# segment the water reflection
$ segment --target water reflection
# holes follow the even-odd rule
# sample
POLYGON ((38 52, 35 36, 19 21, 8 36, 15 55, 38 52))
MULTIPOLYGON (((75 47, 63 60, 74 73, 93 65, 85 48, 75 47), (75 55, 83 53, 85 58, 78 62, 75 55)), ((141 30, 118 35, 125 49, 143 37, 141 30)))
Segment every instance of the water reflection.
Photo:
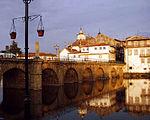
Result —
MULTIPOLYGON (((97 88, 98 84, 103 85, 99 87, 102 89, 105 80, 102 80, 98 83, 87 80, 81 83, 76 82, 70 83, 66 83, 62 86, 56 85, 56 84, 44 86, 42 91, 30 91, 31 101, 32 99, 31 108, 31 112, 33 119, 46 120, 54 120, 58 119, 63 120, 69 119, 76 120, 81 120, 81 119, 85 120, 89 119, 90 120, 98 120, 102 119, 109 120, 116 120, 117 117, 123 120, 131 119, 136 120, 140 117, 143 120, 150 118, 149 112, 150 114, 150 80, 146 79, 131 79, 129 80, 124 80, 124 84, 126 88, 126 91, 122 90, 109 92, 110 93, 104 93, 97 96, 92 96, 97 88)), ((3 95, 4 93, 3 101, 1 105, 4 114, 2 114, 0 110, 0 117, 7 119, 13 120, 18 119, 18 120, 23 118, 24 100, 25 91, 20 89, 8 89, 4 88, 3 95)))
POLYGON ((132 79, 128 80, 125 80, 125 84, 127 89, 126 90, 126 100, 127 110, 129 111, 142 112, 140 111, 145 112, 150 112, 150 80, 146 79, 132 79))

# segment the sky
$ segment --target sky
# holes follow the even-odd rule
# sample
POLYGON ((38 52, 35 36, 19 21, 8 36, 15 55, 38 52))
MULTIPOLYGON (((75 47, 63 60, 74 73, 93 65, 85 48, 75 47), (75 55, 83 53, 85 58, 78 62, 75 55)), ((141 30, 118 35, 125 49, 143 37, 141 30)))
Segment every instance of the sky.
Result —
MULTIPOLYGON (((103 34, 110 37, 122 40, 125 40, 126 37, 132 36, 136 34, 142 35, 143 34, 150 33, 150 0, 33 0, 29 6, 29 15, 36 15, 40 14, 43 18, 43 22, 45 30, 45 34, 44 37, 38 37, 37 32, 37 27, 39 22, 39 18, 29 22, 29 52, 35 52, 35 42, 38 41, 40 48, 40 52, 54 53, 55 55, 56 51, 53 47, 57 44, 62 50, 66 42, 75 42, 81 26, 85 35, 89 34, 94 37, 96 37, 99 30, 103 34)), ((0 42, 0 50, 4 50, 6 45, 10 45, 12 41, 9 34, 12 23, 12 18, 23 17, 25 10, 25 6, 22 0, 0 0, 0 37, 1 35, 0 42)), ((24 53, 24 22, 20 20, 16 20, 15 25, 17 32, 17 37, 15 40, 24 53)))

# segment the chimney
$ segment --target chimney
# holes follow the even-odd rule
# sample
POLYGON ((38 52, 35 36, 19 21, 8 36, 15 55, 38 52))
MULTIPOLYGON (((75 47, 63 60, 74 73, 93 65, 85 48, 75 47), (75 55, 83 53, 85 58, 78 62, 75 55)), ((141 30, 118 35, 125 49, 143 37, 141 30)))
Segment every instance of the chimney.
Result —
POLYGON ((39 58, 39 42, 36 42, 35 45, 35 58, 39 58))
POLYGON ((9 52, 9 46, 6 46, 5 48, 6 52, 9 52))

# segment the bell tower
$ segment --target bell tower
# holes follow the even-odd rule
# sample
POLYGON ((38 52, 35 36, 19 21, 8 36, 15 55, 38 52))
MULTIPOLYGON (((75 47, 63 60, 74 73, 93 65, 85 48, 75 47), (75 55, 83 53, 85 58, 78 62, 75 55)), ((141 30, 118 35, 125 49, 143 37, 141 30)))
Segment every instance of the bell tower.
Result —
POLYGON ((80 28, 80 33, 77 34, 77 40, 85 40, 86 38, 85 32, 84 34, 81 27, 80 28))

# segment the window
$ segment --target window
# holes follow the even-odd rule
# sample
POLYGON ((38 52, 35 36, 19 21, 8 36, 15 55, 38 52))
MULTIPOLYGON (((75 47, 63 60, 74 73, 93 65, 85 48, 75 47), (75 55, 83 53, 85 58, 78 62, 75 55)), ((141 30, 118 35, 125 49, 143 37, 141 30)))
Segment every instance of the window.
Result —
POLYGON ((147 70, 147 68, 144 68, 144 70, 147 70))
POLYGON ((132 44, 132 42, 130 40, 128 43, 128 46, 131 46, 132 44))
POLYGON ((128 51, 128 55, 130 55, 131 57, 132 53, 132 49, 129 49, 128 51))
POLYGON ((141 58, 141 63, 145 63, 145 59, 143 58, 141 58))
POLYGON ((93 48, 96 50, 97 50, 97 47, 93 48))
POLYGON ((132 69, 132 67, 129 67, 129 69, 132 69))
POLYGON ((140 55, 143 56, 145 55, 145 49, 141 49, 140 51, 140 55))
POLYGON ((138 47, 138 42, 136 40, 134 43, 135 48, 137 45, 138 47))
POLYGON ((77 57, 75 56, 74 54, 73 58, 77 57))
POLYGON ((150 55, 150 49, 147 49, 147 53, 146 53, 149 57, 150 55))
POLYGON ((140 46, 144 46, 144 41, 140 41, 140 46))
POLYGON ((87 48, 87 52, 89 49, 90 48, 87 48))
POLYGON ((148 105, 150 105, 150 96, 148 96, 148 105))
POLYGON ((146 94, 146 89, 142 89, 142 94, 146 94))
POLYGON ((134 55, 138 55, 138 49, 134 49, 134 55))
POLYGON ((135 104, 138 104, 139 102, 139 97, 135 97, 135 104))
POLYGON ((150 63, 150 58, 147 58, 147 63, 150 63))
POLYGON ((99 55, 99 58, 102 58, 102 55, 99 55))
POLYGON ((150 40, 149 41, 148 39, 147 44, 150 45, 150 40))
POLYGON ((103 47, 103 49, 106 49, 106 47, 103 47))
POLYGON ((146 97, 145 96, 141 96, 143 97, 141 98, 142 104, 146 104, 146 97))
POLYGON ((148 90, 148 94, 150 94, 150 87, 148 90))
POLYGON ((99 47, 100 50, 102 50, 102 47, 99 47))
POLYGON ((83 50, 84 51, 85 51, 84 47, 83 50))
POLYGON ((133 104, 133 97, 129 96, 129 104, 133 104))

